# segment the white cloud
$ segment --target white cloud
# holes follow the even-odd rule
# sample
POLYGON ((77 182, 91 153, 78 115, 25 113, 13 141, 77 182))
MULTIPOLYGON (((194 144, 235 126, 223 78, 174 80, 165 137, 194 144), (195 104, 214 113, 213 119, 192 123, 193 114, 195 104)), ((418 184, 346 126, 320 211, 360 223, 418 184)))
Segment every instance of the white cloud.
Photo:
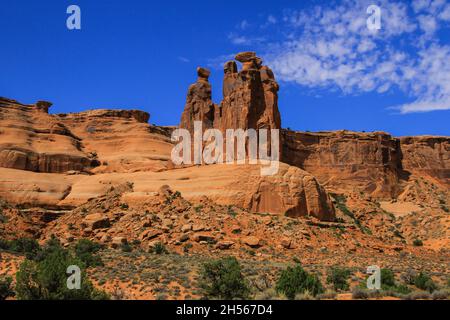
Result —
POLYGON ((447 4, 444 9, 443 9, 439 15, 439 18, 444 21, 450 21, 450 4, 447 4))
POLYGON ((232 54, 225 54, 208 60, 207 66, 210 68, 217 70, 223 70, 224 64, 228 61, 234 60, 235 54, 231 53, 232 54))
POLYGON ((246 20, 242 20, 239 25, 238 27, 242 30, 246 30, 250 25, 250 23, 246 20))
POLYGON ((282 81, 293 82, 306 87, 340 90, 345 94, 357 94, 372 91, 382 94, 397 87, 414 101, 396 107, 401 113, 420 112, 450 109, 450 46, 441 43, 436 31, 448 27, 445 21, 450 18, 450 5, 444 0, 416 0, 411 3, 382 0, 378 1, 382 15, 382 28, 374 32, 367 28, 367 7, 374 1, 356 0, 343 0, 336 6, 317 6, 301 11, 286 11, 281 20, 285 26, 283 40, 266 45, 265 58, 282 81))
POLYGON ((180 56, 179 55, 178 60, 185 63, 189 63, 190 61, 191 60, 187 58, 182 56, 180 56))
POLYGON ((267 19, 267 23, 270 24, 275 24, 277 23, 277 19, 272 15, 269 15, 267 19))
POLYGON ((420 27, 425 33, 426 34, 432 34, 436 31, 437 27, 437 22, 435 18, 431 15, 420 15, 419 17, 418 15, 418 20, 420 27))
POLYGON ((234 33, 229 33, 228 36, 228 38, 232 44, 237 45, 243 45, 247 46, 256 44, 264 41, 265 40, 264 37, 249 37, 241 35, 234 33))

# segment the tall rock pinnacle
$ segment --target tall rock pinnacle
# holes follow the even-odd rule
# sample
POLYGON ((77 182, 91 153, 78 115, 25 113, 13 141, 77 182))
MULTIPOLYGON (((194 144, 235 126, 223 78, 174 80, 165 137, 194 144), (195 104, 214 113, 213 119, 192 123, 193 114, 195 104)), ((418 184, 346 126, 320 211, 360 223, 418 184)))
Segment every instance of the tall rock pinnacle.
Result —
POLYGON ((224 65, 223 98, 219 106, 211 102, 211 86, 208 81, 209 71, 203 68, 198 68, 197 72, 199 77, 196 83, 189 87, 185 109, 182 115, 180 127, 193 131, 193 121, 203 121, 203 128, 216 128, 223 132, 227 129, 281 129, 281 123, 280 114, 278 108, 278 91, 279 87, 270 68, 262 65, 262 60, 253 52, 243 52, 236 55, 235 59, 243 64, 240 72, 235 61, 229 61, 224 65))
POLYGON ((211 99, 211 86, 208 79, 210 74, 210 70, 199 67, 197 70, 198 77, 197 82, 193 84, 189 87, 184 111, 181 120, 180 127, 193 131, 194 127, 194 121, 202 121, 204 130, 205 129, 213 127, 214 117, 214 105, 211 99))

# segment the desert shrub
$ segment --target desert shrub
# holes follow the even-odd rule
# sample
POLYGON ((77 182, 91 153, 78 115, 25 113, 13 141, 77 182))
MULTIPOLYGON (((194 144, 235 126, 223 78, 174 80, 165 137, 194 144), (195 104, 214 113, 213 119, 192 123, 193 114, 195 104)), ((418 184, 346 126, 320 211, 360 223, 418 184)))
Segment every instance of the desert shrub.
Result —
POLYGON ((39 251, 40 247, 38 243, 35 239, 27 238, 18 238, 20 239, 15 239, 10 241, 4 240, 0 241, 0 247, 5 250, 8 250, 13 252, 25 254, 29 259, 34 258, 39 251))
POLYGON ((415 278, 417 277, 417 273, 416 271, 412 269, 408 269, 406 272, 401 275, 401 280, 402 278, 403 282, 409 285, 414 285, 415 278))
POLYGON ((355 287, 352 291, 352 299, 368 299, 369 297, 367 290, 357 287, 355 287))
POLYGON ((126 253, 132 252, 133 249, 129 243, 122 243, 120 246, 121 251, 124 252, 128 252, 126 253))
POLYGON ((99 266, 103 265, 100 257, 96 254, 101 250, 102 246, 99 244, 94 242, 87 239, 80 239, 76 244, 74 248, 75 253, 77 258, 78 258, 84 263, 86 267, 95 266, 99 266))
POLYGON ((1 210, 0 211, 0 223, 4 223, 8 222, 8 217, 3 214, 1 210))
POLYGON ((302 293, 296 294, 294 299, 297 300, 315 300, 315 296, 311 294, 307 289, 304 293, 302 293))
POLYGON ((418 246, 423 246, 423 244, 422 240, 418 239, 415 239, 413 242, 413 246, 420 247, 418 246))
POLYGON ((164 244, 160 242, 158 242, 151 248, 152 253, 157 254, 167 254, 168 252, 168 251, 164 244))
POLYGON ((388 291, 382 290, 368 290, 367 293, 368 298, 377 299, 379 299, 385 296, 388 291))
POLYGON ((449 298, 450 296, 450 291, 448 290, 437 290, 433 292, 431 298, 434 300, 445 300, 449 298))
POLYGON ((6 240, 2 238, 0 238, 0 249, 3 250, 9 250, 9 242, 6 240))
POLYGON ((323 293, 317 295, 317 299, 321 300, 328 299, 326 300, 336 299, 337 295, 338 294, 334 291, 325 291, 327 292, 323 293))
POLYGON ((383 289, 388 289, 396 286, 394 273, 393 272, 391 269, 382 268, 381 271, 381 285, 383 289))
POLYGON ((244 299, 248 298, 250 291, 247 282, 242 274, 240 265, 236 258, 232 257, 228 257, 221 259, 204 263, 202 267, 201 276, 199 282, 199 286, 202 290, 205 298, 216 298, 229 300, 232 299, 244 299))
POLYGON ((393 291, 396 293, 403 294, 407 294, 411 293, 411 290, 407 285, 403 284, 399 284, 401 285, 396 285, 393 291))
POLYGON ((404 296, 403 299, 408 300, 423 300, 430 299, 431 297, 430 293, 425 291, 416 291, 404 296))
POLYGON ((437 285, 436 285, 428 274, 421 272, 416 276, 416 278, 414 280, 414 285, 418 288, 424 290, 425 290, 431 293, 435 290, 437 289, 437 285))
POLYGON ((16 288, 17 298, 23 300, 67 300, 74 299, 78 300, 95 299, 107 299, 108 297, 106 293, 96 290, 86 276, 86 274, 83 262, 69 251, 63 248, 57 240, 52 238, 39 253, 38 257, 34 260, 26 259, 20 266, 19 270, 16 274, 16 288), (67 269, 70 265, 75 265, 81 268, 81 289, 70 290, 67 286, 68 273, 66 273, 67 269))
POLYGON ((349 269, 337 267, 333 267, 328 271, 327 282, 328 284, 332 284, 335 291, 345 291, 349 289, 348 278, 350 277, 351 273, 349 269))
POLYGON ((283 296, 285 295, 279 295, 275 289, 273 288, 269 288, 265 290, 257 293, 256 294, 254 298, 256 300, 280 300, 287 299, 283 296))
POLYGON ((288 299, 293 300, 297 294, 305 293, 307 291, 314 296, 318 294, 323 293, 323 287, 320 281, 316 275, 308 274, 299 263, 295 267, 287 267, 287 269, 282 271, 276 285, 276 290, 280 293, 285 294, 288 299))
POLYGON ((12 278, 10 277, 0 277, 0 302, 1 300, 5 300, 9 297, 13 297, 14 296, 14 292, 12 289, 12 278))

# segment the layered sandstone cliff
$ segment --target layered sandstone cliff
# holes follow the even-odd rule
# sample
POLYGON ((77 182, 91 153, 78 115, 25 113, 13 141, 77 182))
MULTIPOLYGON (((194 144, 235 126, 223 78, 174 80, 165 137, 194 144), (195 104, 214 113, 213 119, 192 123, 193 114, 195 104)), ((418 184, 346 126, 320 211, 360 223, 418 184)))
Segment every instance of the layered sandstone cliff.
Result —
POLYGON ((90 169, 99 165, 98 161, 89 156, 83 149, 81 139, 75 135, 62 123, 47 112, 52 103, 40 101, 33 105, 26 105, 10 99, 0 98, 0 167, 19 169, 40 172, 64 172, 72 170, 82 171, 90 169))
POLYGON ((363 191, 371 195, 393 197, 399 192, 399 181, 402 170, 400 145, 398 140, 383 132, 361 133, 347 131, 325 132, 312 133, 308 132, 296 132, 284 130, 282 136, 283 141, 282 161, 297 166, 315 175, 322 183, 332 190, 351 191, 363 191))
POLYGON ((170 152, 173 146, 170 140, 171 129, 152 126, 148 124, 149 114, 138 110, 92 110, 84 112, 54 115, 57 119, 78 136, 83 142, 85 150, 95 155, 101 165, 91 171, 92 173, 115 172, 156 171, 166 170, 170 165, 170 152))
POLYGON ((428 136, 418 136, 416 137, 404 137, 400 138, 400 146, 402 154, 402 166, 405 171, 418 174, 419 175, 427 175, 437 179, 449 185, 450 185, 450 137, 428 136))
MULTIPOLYGON (((206 195, 221 203, 238 205, 256 212, 269 212, 294 216, 314 216, 323 220, 334 220, 335 212, 327 192, 348 193, 361 193, 379 198, 394 199, 403 194, 410 176, 432 178, 444 188, 449 186, 450 168, 449 137, 435 137, 429 136, 396 138, 384 132, 362 133, 344 131, 311 133, 280 130, 281 160, 280 169, 274 176, 260 177, 258 165, 205 166, 173 169, 171 151, 174 145, 170 138, 173 128, 148 125, 149 113, 137 110, 91 110, 86 112, 54 115, 49 114, 50 103, 42 101, 28 105, 0 97, 0 197, 15 204, 61 208, 76 206, 104 192, 111 186, 129 181, 137 184, 133 197, 139 200, 163 184, 167 184, 192 199, 206 195)), ((198 79, 189 89, 180 127, 192 130, 194 121, 202 121, 203 129, 214 128, 223 132, 227 129, 280 129, 281 121, 278 109, 278 85, 272 72, 253 52, 236 55, 242 66, 240 71, 234 61, 227 62, 224 68, 223 99, 219 105, 212 103, 208 69, 197 69, 198 79)))
MULTIPOLYGON (((328 190, 336 192, 363 192, 369 195, 381 198, 394 198, 400 194, 409 175, 416 172, 438 179, 440 183, 448 184, 450 172, 449 159, 449 137, 407 137, 399 139, 383 132, 375 132, 369 133, 344 131, 326 132, 296 132, 282 129, 280 137, 280 161, 303 169, 313 174, 328 190)), ((212 102, 211 93, 212 89, 208 79, 210 72, 203 68, 198 68, 198 81, 189 88, 185 107, 179 127, 192 131, 194 121, 202 121, 203 131, 208 128, 218 129, 225 135, 226 129, 281 129, 281 121, 278 108, 278 85, 270 68, 262 65, 262 60, 251 51, 237 54, 236 59, 243 64, 240 71, 235 61, 230 61, 224 64, 223 99, 218 105, 212 102)))
POLYGON ((298 132, 283 130, 282 135, 282 161, 303 169, 311 173, 330 190, 344 192, 363 192, 379 198, 395 198, 403 191, 404 183, 411 174, 425 175, 435 179, 439 182, 448 185, 450 174, 450 138, 427 136, 395 138, 385 132, 374 132, 368 133, 344 131, 326 132, 298 132))

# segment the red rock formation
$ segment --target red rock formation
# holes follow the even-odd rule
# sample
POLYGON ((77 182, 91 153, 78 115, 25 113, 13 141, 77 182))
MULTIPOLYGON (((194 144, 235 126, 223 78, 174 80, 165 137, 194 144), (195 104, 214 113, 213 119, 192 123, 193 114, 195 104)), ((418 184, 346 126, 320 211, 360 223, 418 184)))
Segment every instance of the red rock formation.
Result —
POLYGON ((203 128, 216 128, 223 132, 227 129, 277 129, 281 128, 281 120, 278 108, 278 99, 277 94, 279 87, 270 68, 262 65, 262 60, 253 52, 245 52, 237 54, 235 59, 243 64, 242 69, 239 73, 236 62, 232 61, 227 62, 224 67, 223 99, 219 106, 212 103, 211 98, 211 87, 208 81, 209 72, 202 68, 198 68, 199 80, 189 88, 185 109, 181 117, 180 127, 192 130, 194 121, 203 121, 203 128))
POLYGON ((170 162, 170 152, 173 146, 170 140, 171 129, 152 126, 148 124, 150 115, 146 112, 135 110, 91 110, 85 112, 55 115, 55 117, 82 140, 85 152, 95 154, 102 165, 92 170, 91 173, 151 171, 167 170, 170 162))
POLYGON ((418 136, 416 137, 404 137, 400 138, 400 144, 402 155, 402 166, 405 171, 415 173, 421 175, 425 174, 440 180, 450 186, 450 141, 449 137, 429 136, 418 136))
POLYGON ((35 105, 25 105, 9 99, 0 98, 0 167, 19 169, 40 172, 64 172, 73 170, 80 171, 87 170, 98 165, 98 161, 91 158, 82 151, 81 141, 68 129, 51 115, 47 114, 51 103, 39 100, 35 105))
POLYGON ((197 69, 198 79, 196 83, 191 85, 188 90, 187 99, 184 111, 182 115, 180 126, 181 128, 185 128, 193 132, 194 128, 194 121, 202 121, 203 125, 203 130, 213 127, 214 119, 214 105, 211 99, 211 86, 208 80, 210 73, 209 69, 199 68, 197 69))
POLYGON ((282 137, 283 152, 282 161, 301 168, 315 175, 321 183, 326 185, 328 189, 346 191, 363 191, 370 194, 385 197, 395 197, 399 190, 399 177, 401 170, 401 156, 399 148, 399 141, 388 134, 382 132, 366 133, 361 133, 345 131, 308 133, 283 130, 282 137))
POLYGON ((449 184, 450 170, 450 137, 434 137, 430 136, 395 138, 385 132, 377 132, 367 133, 343 131, 309 133, 311 132, 297 132, 282 130, 282 161, 301 168, 313 174, 323 184, 329 189, 336 191, 362 191, 373 196, 384 198, 395 198, 403 188, 401 182, 406 179, 412 173, 425 174, 440 180, 442 183, 449 184))

